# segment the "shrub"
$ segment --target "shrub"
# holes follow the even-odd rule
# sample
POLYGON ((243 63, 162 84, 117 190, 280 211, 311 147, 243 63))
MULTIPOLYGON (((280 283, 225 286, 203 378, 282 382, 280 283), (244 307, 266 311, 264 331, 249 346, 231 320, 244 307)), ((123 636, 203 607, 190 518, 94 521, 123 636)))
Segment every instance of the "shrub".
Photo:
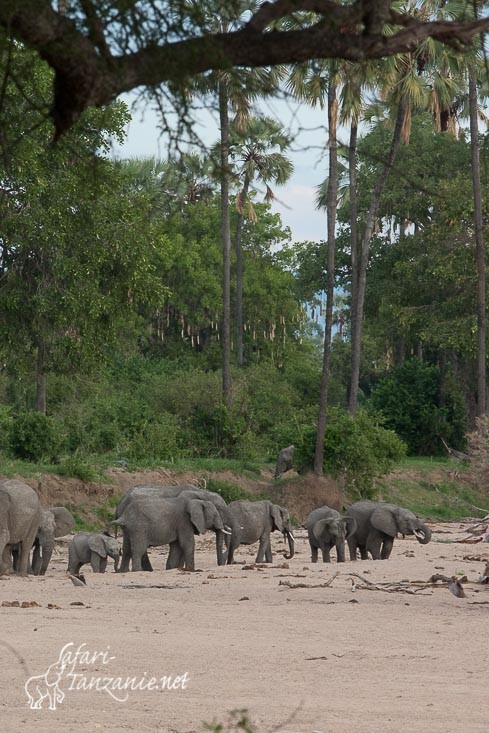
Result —
POLYGON ((10 407, 0 405, 0 451, 9 451, 11 447, 11 431, 13 423, 12 411, 10 407))
POLYGON ((84 459, 77 455, 72 455, 62 461, 57 468, 57 474, 68 477, 77 478, 86 483, 95 482, 99 476, 98 473, 94 467, 84 459))
MULTIPOLYGON (((364 410, 359 410, 354 417, 339 408, 334 408, 329 411, 324 444, 324 471, 334 478, 344 480, 349 490, 362 498, 371 498, 374 494, 374 479, 389 472, 396 463, 405 455, 406 447, 394 432, 386 429, 381 424, 380 419, 364 410)), ((302 470, 312 468, 315 448, 316 432, 313 427, 304 433, 302 442, 296 446, 294 461, 302 470)))
POLYGON ((231 482, 215 479, 209 479, 206 485, 207 490, 217 493, 228 503, 239 500, 257 501, 267 498, 263 493, 252 493, 231 482))
POLYGON ((38 462, 44 460, 56 461, 58 453, 61 448, 62 442, 60 434, 60 427, 54 419, 38 412, 26 412, 17 415, 13 421, 10 433, 10 444, 12 452, 15 456, 24 460, 38 462))
POLYGON ((439 454, 443 452, 440 434, 454 448, 463 449, 466 426, 466 418, 463 397, 458 386, 450 375, 446 376, 443 404, 440 404, 440 371, 438 367, 423 363, 416 359, 411 359, 400 366, 393 368, 390 374, 379 382, 372 394, 371 401, 373 408, 385 417, 385 426, 395 431, 407 445, 409 454, 418 455, 428 455, 439 454))

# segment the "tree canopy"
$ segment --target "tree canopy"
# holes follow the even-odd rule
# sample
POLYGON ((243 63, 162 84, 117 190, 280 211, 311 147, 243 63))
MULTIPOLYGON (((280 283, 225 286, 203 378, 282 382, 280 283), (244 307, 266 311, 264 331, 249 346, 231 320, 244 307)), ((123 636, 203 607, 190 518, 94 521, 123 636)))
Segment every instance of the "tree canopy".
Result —
POLYGON ((72 126, 86 107, 105 105, 122 93, 141 87, 156 90, 164 86, 170 96, 183 89, 189 77, 209 71, 234 67, 262 67, 305 61, 316 58, 339 58, 359 62, 411 51, 427 37, 461 50, 470 46, 475 35, 489 30, 488 1, 428 3, 408 2, 402 6, 390 0, 280 0, 258 3, 254 12, 241 13, 241 4, 232 0, 197 2, 190 0, 74 0, 59 2, 56 10, 51 0, 4 0, 0 5, 0 26, 40 55, 55 70, 54 99, 51 110, 58 136, 72 126), (223 32, 209 29, 206 19, 210 14, 229 16, 223 32))

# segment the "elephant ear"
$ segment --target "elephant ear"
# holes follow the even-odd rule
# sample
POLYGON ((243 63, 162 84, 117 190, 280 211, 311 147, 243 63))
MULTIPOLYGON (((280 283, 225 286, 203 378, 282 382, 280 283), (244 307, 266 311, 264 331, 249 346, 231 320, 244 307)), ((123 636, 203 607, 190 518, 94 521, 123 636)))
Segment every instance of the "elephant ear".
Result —
POLYGON ((346 532, 345 537, 346 539, 355 533, 357 527, 357 523, 354 517, 344 516, 341 521, 345 523, 346 532))
POLYGON ((190 519, 198 535, 199 534, 204 534, 207 528, 204 507, 204 502, 201 500, 191 500, 188 505, 188 511, 190 519))
POLYGON ((38 537, 40 541, 44 541, 48 538, 53 538, 56 536, 55 533, 56 526, 55 519, 52 513, 48 510, 43 512, 41 520, 38 531, 38 537))
POLYGON ((322 535, 325 530, 329 530, 334 524, 335 520, 330 518, 326 518, 317 521, 313 527, 313 533, 316 539, 320 540, 322 535))
POLYGON ((215 505, 210 501, 203 501, 205 518, 207 528, 211 528, 221 530, 225 527, 224 526, 221 517, 215 505))
POLYGON ((284 532, 284 526, 282 514, 281 509, 277 504, 271 504, 270 509, 270 514, 274 524, 274 528, 280 532, 284 532))
POLYGON ((87 542, 89 549, 99 555, 100 557, 105 558, 107 557, 107 552, 103 536, 100 534, 93 534, 88 536, 87 542))
POLYGON ((383 533, 391 537, 396 537, 398 529, 395 517, 391 509, 384 507, 379 507, 372 513, 370 521, 373 527, 383 533))

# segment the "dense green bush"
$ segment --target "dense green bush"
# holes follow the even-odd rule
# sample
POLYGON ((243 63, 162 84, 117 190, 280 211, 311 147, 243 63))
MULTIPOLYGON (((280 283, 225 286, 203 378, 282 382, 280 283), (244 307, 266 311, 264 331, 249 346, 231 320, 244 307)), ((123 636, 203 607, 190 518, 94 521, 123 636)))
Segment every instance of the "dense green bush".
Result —
POLYGON ((10 428, 10 447, 14 456, 25 460, 38 462, 43 460, 56 461, 62 445, 62 441, 60 433, 60 425, 52 418, 38 412, 26 412, 16 415, 10 428))
MULTIPOLYGON (((374 479, 387 473, 405 454, 405 445, 394 432, 384 428, 378 417, 361 409, 353 416, 338 408, 332 408, 328 414, 324 446, 324 472, 336 478, 344 480, 347 488, 350 492, 364 498, 371 498, 374 494, 374 479)), ((303 439, 296 447, 294 461, 302 470, 312 468, 314 457, 316 430, 312 427, 304 433, 303 439)))
POLYGON ((10 435, 13 422, 12 411, 10 407, 4 405, 0 405, 0 452, 6 452, 10 450, 10 435))
POLYGON ((407 445, 409 454, 414 455, 435 455, 444 453, 440 435, 454 448, 465 449, 466 417, 463 396, 460 389, 451 375, 445 376, 443 400, 440 394, 441 375, 438 367, 423 363, 417 359, 411 359, 400 366, 394 367, 388 375, 378 383, 372 394, 371 401, 373 408, 385 417, 385 426, 395 431, 407 445))
POLYGON ((217 479, 209 479, 206 484, 206 489, 213 492, 217 493, 228 503, 239 500, 257 501, 267 498, 263 493, 252 493, 231 482, 217 479))

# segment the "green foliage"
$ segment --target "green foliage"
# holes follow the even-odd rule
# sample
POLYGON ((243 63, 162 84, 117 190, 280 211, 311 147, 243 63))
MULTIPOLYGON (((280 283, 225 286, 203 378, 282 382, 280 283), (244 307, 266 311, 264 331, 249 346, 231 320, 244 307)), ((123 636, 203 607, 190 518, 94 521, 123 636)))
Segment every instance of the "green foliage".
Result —
POLYGON ((93 482, 100 478, 99 472, 85 459, 76 454, 66 457, 56 468, 56 473, 63 476, 77 478, 86 483, 93 482))
POLYGON ((445 378, 444 404, 440 404, 441 400, 440 389, 441 375, 438 367, 423 363, 416 359, 411 359, 400 366, 394 367, 388 375, 379 381, 372 394, 371 405, 384 416, 386 427, 394 430, 407 445, 410 454, 421 455, 436 455, 444 452, 440 437, 444 437, 447 443, 456 448, 463 448, 466 425, 466 418, 463 397, 453 378, 445 378))
POLYGON ((14 456, 29 461, 56 460, 58 454, 61 447, 61 440, 59 434, 59 424, 52 418, 37 412, 26 412, 15 416, 10 429, 10 447, 14 456))
MULTIPOLYGON (((348 491, 352 494, 364 498, 372 498, 374 494, 374 479, 389 472, 394 465, 405 455, 405 446, 393 431, 385 429, 377 417, 360 408, 354 417, 340 409, 334 408, 329 411, 324 444, 324 471, 335 478, 344 480, 348 491)), ((294 460, 301 470, 312 468, 313 464, 315 443, 315 429, 311 428, 303 436, 302 442, 297 445, 294 460)))
POLYGON ((9 451, 11 443, 11 438, 10 438, 13 422, 12 408, 6 405, 0 404, 0 453, 9 451))
POLYGON ((218 479, 209 479, 206 484, 206 489, 213 492, 217 493, 228 503, 239 500, 258 501, 270 498, 263 493, 256 493, 247 491, 238 485, 231 482, 218 479))

